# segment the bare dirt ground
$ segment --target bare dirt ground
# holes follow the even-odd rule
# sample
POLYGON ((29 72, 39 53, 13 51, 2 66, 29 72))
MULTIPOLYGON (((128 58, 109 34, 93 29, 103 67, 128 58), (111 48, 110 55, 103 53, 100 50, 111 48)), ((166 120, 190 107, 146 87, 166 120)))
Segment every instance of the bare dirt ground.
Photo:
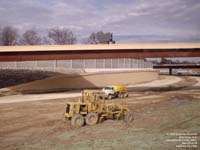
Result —
MULTIPOLYGON (((63 98, 55 100, 33 101, 14 103, 0 104, 0 149, 7 150, 26 150, 33 149, 46 150, 48 149, 55 150, 118 150, 171 150, 175 149, 180 150, 186 149, 197 150, 200 148, 200 142, 199 138, 200 130, 200 82, 199 77, 175 77, 177 81, 170 84, 164 84, 159 87, 158 81, 155 81, 156 87, 152 81, 149 85, 147 83, 142 86, 138 86, 139 91, 135 90, 135 86, 130 92, 129 97, 124 99, 115 99, 111 101, 106 101, 109 103, 119 103, 128 106, 134 115, 134 120, 132 123, 128 124, 123 121, 111 120, 107 120, 102 123, 92 126, 86 126, 79 128, 75 128, 70 125, 70 123, 64 123, 62 120, 62 116, 67 102, 75 100, 77 98, 63 98), (197 134, 197 141, 196 148, 176 148, 176 145, 180 145, 180 142, 169 142, 169 139, 178 138, 172 133, 193 133, 197 134)), ((167 80, 167 76, 165 76, 163 80, 167 80)))

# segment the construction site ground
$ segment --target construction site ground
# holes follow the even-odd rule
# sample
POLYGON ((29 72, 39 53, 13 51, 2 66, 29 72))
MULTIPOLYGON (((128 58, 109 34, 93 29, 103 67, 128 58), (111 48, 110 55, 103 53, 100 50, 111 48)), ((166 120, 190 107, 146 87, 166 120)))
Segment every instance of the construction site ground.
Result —
POLYGON ((5 150, 36 150, 108 150, 172 150, 176 149, 181 150, 186 148, 175 147, 181 143, 169 139, 177 139, 179 134, 187 134, 185 133, 195 134, 196 140, 198 142, 189 145, 194 147, 186 149, 196 150, 200 149, 200 139, 199 135, 200 131, 200 77, 180 76, 182 77, 172 76, 161 76, 159 80, 154 81, 147 83, 129 86, 129 98, 108 100, 107 103, 116 103, 125 105, 133 112, 134 120, 132 123, 126 123, 122 120, 106 120, 103 122, 93 126, 84 126, 80 128, 71 127, 70 123, 64 123, 62 119, 65 108, 67 102, 76 100, 79 92, 56 93, 46 94, 19 95, 5 96, 0 97, 0 149, 5 150))

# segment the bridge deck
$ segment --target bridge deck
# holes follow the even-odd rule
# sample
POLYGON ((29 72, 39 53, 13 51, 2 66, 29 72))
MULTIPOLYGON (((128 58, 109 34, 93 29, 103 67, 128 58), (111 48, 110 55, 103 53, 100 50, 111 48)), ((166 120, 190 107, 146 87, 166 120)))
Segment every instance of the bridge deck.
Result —
POLYGON ((171 68, 175 69, 184 68, 200 68, 200 64, 161 64, 159 65, 154 65, 153 68, 159 68, 157 69, 161 68, 159 69, 164 68, 171 68))
POLYGON ((200 43, 159 43, 155 43, 151 44, 147 43, 145 44, 109 44, 85 45, 78 44, 76 45, 48 45, 30 46, 0 46, 0 53, 5 52, 27 52, 32 51, 30 52, 37 51, 80 51, 85 51, 103 50, 148 50, 157 50, 155 49, 161 50, 168 49, 166 50, 185 49, 200 49, 200 43))
POLYGON ((0 46, 0 61, 19 61, 40 60, 53 60, 58 59, 56 60, 77 59, 95 59, 118 58, 134 58, 138 59, 145 58, 173 57, 200 57, 200 43, 181 43, 171 44, 166 44, 113 44, 107 45, 109 44, 101 45, 102 44, 94 45, 64 45, 34 46, 0 46))

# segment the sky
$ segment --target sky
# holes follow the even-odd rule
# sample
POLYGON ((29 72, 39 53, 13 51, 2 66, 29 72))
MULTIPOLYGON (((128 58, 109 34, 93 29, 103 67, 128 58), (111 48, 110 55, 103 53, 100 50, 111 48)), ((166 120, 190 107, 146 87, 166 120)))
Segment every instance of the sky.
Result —
POLYGON ((136 42, 154 42, 160 41, 166 42, 170 41, 187 42, 200 42, 200 0, 0 0, 0 26, 11 25, 16 27, 20 30, 35 28, 42 32, 50 28, 59 26, 68 28, 73 31, 76 36, 81 38, 88 37, 92 32, 96 32, 101 30, 105 32, 112 32, 118 41, 122 43, 127 42, 131 43, 136 42))

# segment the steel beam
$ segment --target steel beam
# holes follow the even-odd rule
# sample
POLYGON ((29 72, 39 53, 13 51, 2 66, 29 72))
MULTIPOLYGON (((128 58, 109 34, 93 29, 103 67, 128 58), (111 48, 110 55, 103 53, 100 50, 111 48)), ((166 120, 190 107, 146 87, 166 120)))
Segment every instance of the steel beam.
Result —
POLYGON ((126 49, 122 49, 112 50, 108 49, 98 50, 83 50, 85 49, 79 50, 44 50, 46 51, 41 50, 33 51, 35 50, 19 51, 15 51, 14 46, 12 51, 0 51, 0 61, 21 61, 42 60, 57 60, 78 59, 101 59, 122 58, 133 58, 137 59, 150 58, 173 57, 200 57, 200 48, 195 48, 189 49, 191 48, 177 49, 126 49))

